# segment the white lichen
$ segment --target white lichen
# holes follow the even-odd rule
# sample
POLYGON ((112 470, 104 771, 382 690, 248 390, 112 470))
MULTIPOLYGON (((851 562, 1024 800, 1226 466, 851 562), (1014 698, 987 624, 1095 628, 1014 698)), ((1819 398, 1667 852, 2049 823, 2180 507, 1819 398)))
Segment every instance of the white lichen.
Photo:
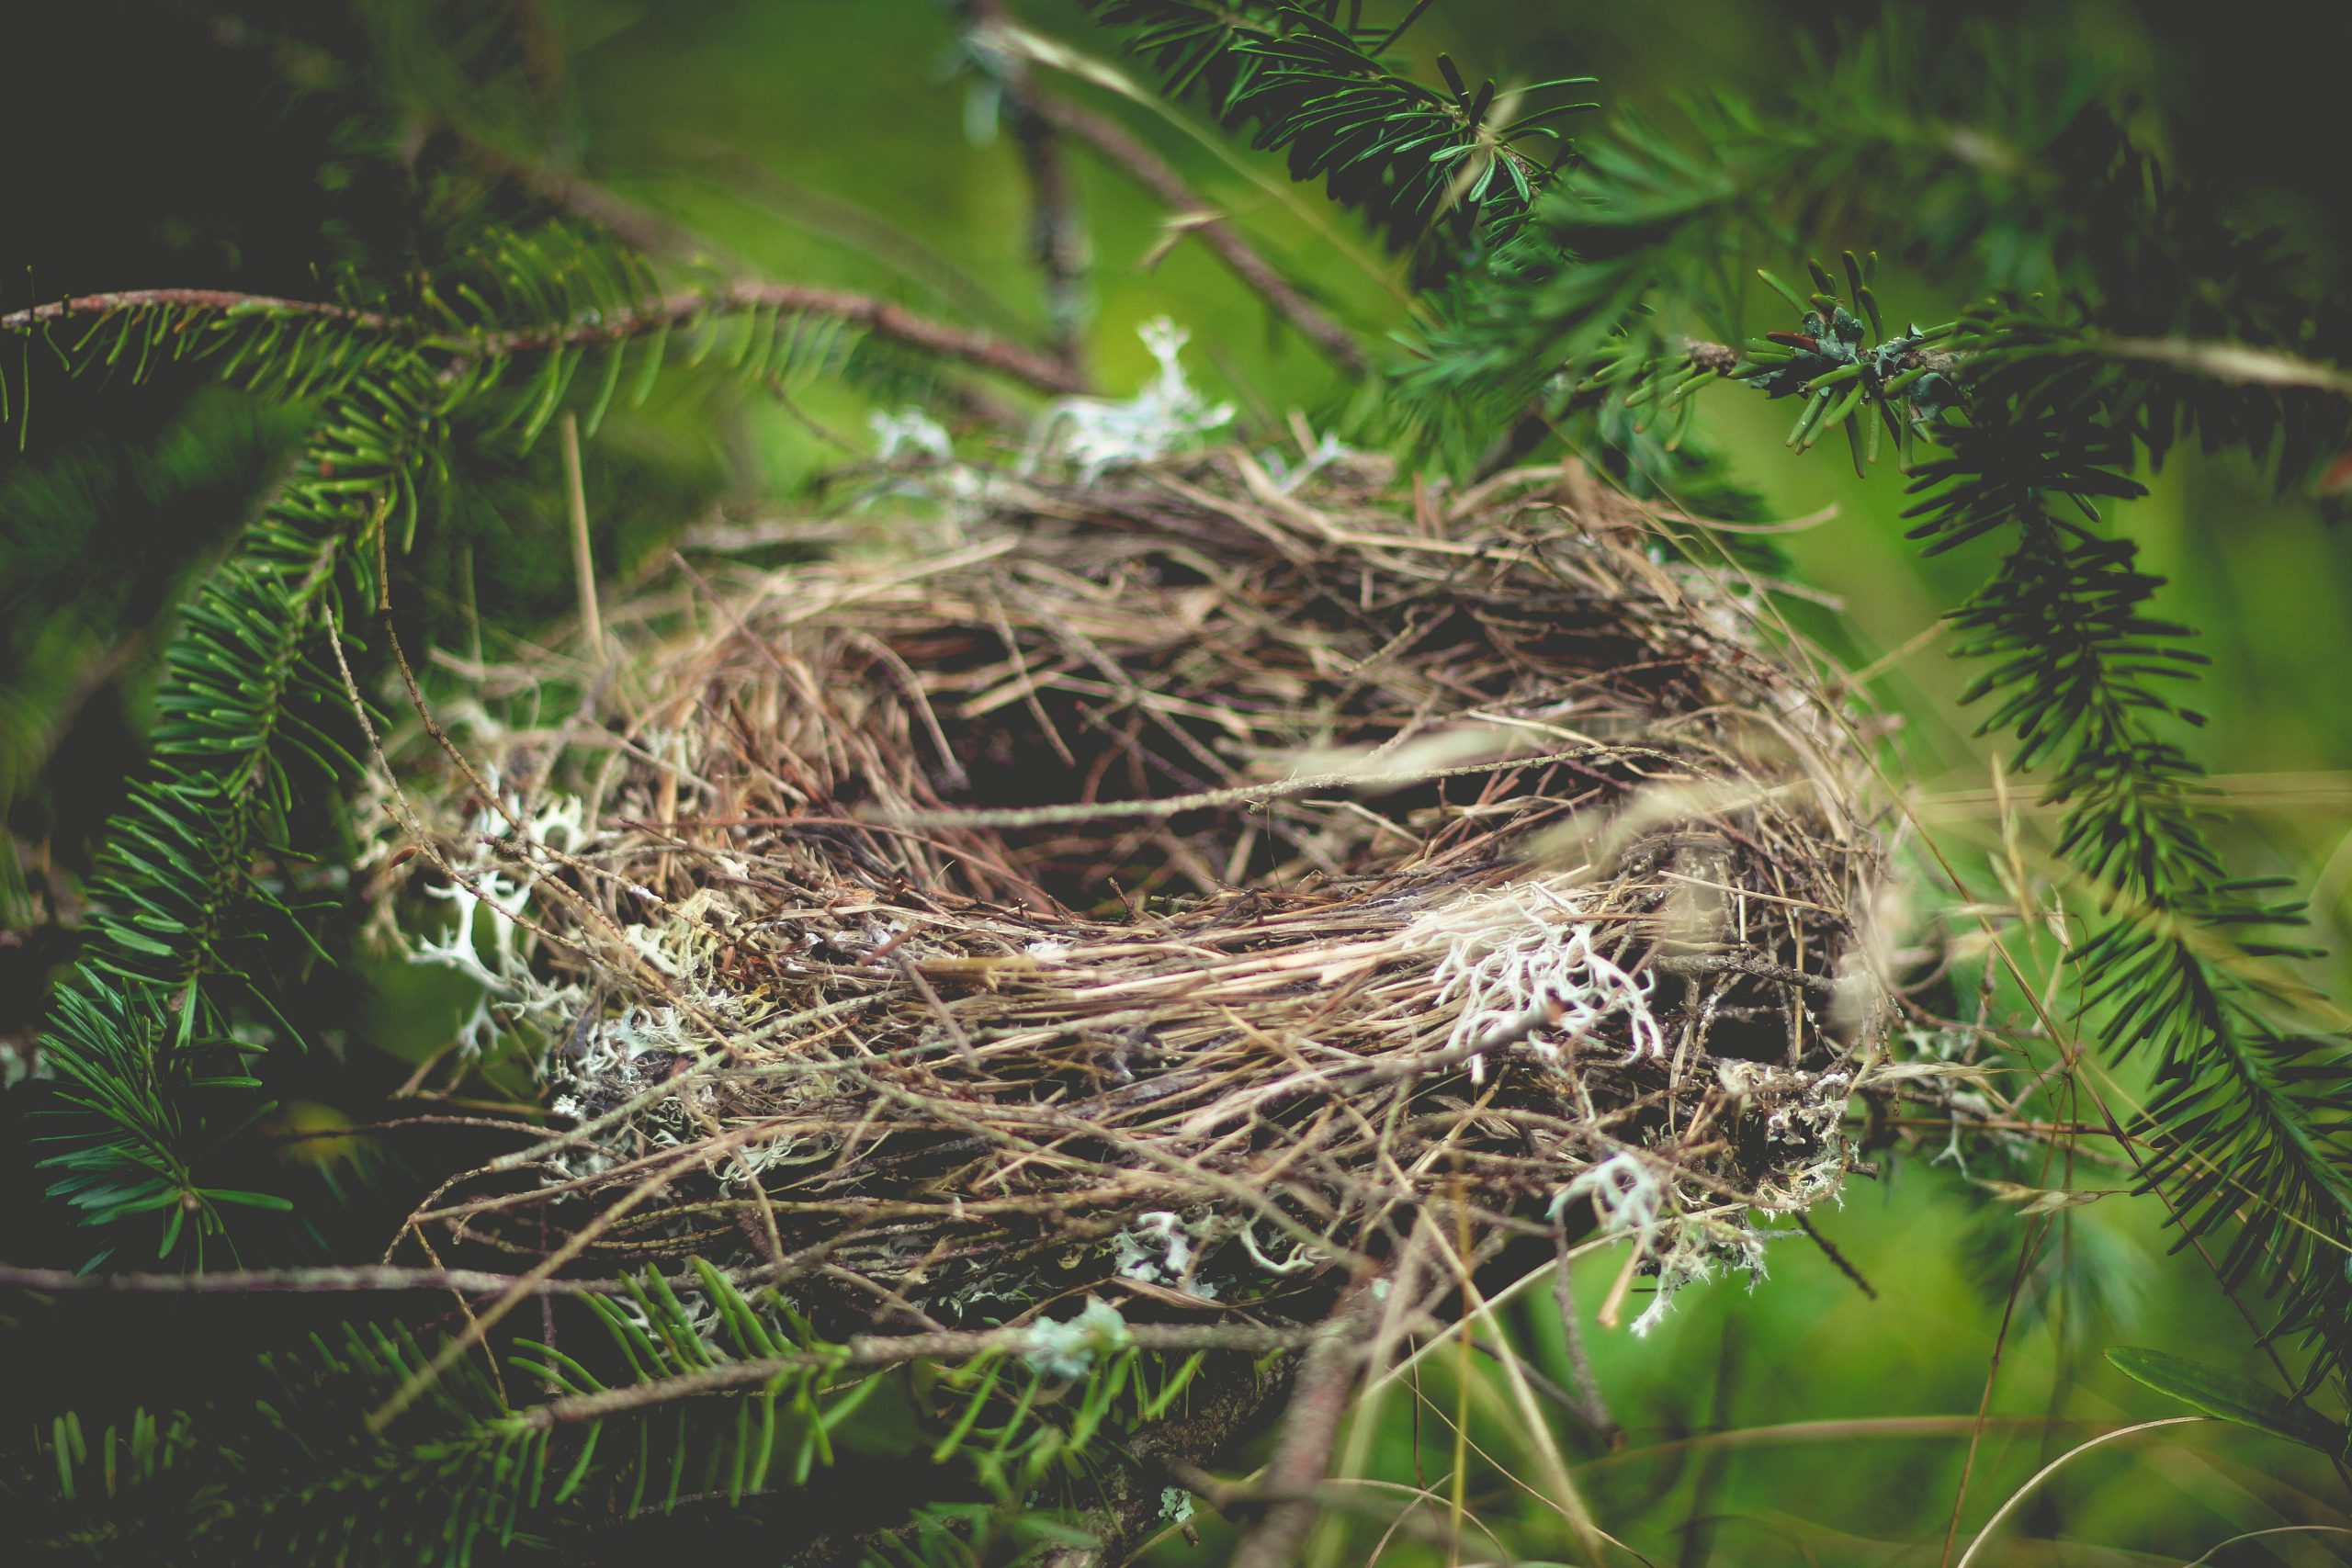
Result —
POLYGON ((1236 1235, 1250 1258, 1262 1270, 1281 1277, 1310 1269, 1326 1260, 1320 1251, 1302 1242, 1295 1242, 1287 1257, 1279 1262, 1269 1257, 1261 1247, 1255 1236, 1253 1224, 1245 1220, 1236 1226, 1236 1235))
POLYGON ((1170 1211, 1154 1211, 1138 1214, 1135 1222, 1113 1237, 1114 1265, 1118 1275, 1148 1283, 1180 1285, 1197 1258, 1193 1240, 1179 1215, 1170 1211))
POLYGON ((53 1071, 37 1041, 15 1042, 0 1038, 0 1090, 10 1089, 26 1081, 49 1079, 53 1077, 53 1071))
MULTIPOLYGON (((535 974, 526 918, 542 877, 540 852, 548 848, 569 855, 584 836, 584 804, 574 796, 550 793, 532 807, 514 797, 477 811, 462 841, 470 852, 447 860, 452 881, 425 887, 426 896, 452 906, 451 924, 438 936, 413 936, 407 955, 411 962, 451 968, 475 981, 481 988, 474 1006, 455 1033, 458 1049, 476 1057, 494 1044, 503 1030, 524 1026, 550 1032, 559 1019, 575 1013, 584 998, 578 986, 552 984, 535 974)), ((499 787, 494 769, 485 771, 493 790, 499 787)))
POLYGON ((1156 376, 1134 398, 1122 400, 1069 396, 1053 403, 1041 423, 1023 468, 1030 473, 1048 460, 1071 465, 1080 482, 1091 482, 1110 470, 1148 463, 1192 446, 1233 420, 1234 405, 1210 402, 1188 380, 1178 357, 1190 334, 1163 317, 1145 322, 1138 334, 1159 367, 1156 376))
MULTIPOLYGON (((1687 1195, 1677 1188, 1674 1167, 1637 1150, 1623 1149, 1575 1177, 1555 1192, 1548 1213, 1555 1227, 1564 1224, 1567 1206, 1580 1198, 1591 1202, 1603 1236, 1626 1236, 1655 1279, 1651 1303, 1631 1325, 1636 1336, 1645 1336, 1663 1321, 1681 1290, 1713 1280, 1721 1267, 1746 1275, 1751 1292, 1767 1275, 1765 1247, 1784 1233, 1753 1224, 1745 1208, 1727 1213, 1701 1195, 1687 1195)), ((1780 1200, 1799 1212, 1827 1190, 1801 1177, 1797 1191, 1780 1200)), ((1832 1138, 1825 1164, 1843 1160, 1832 1138)))
POLYGON ((1361 452, 1343 444, 1331 433, 1327 431, 1318 435, 1315 446, 1294 468, 1280 450, 1271 450, 1261 455, 1261 462, 1274 479, 1279 490, 1286 494, 1295 493, 1310 479, 1333 463, 1362 456, 1361 452))
POLYGON ((1043 1320, 1031 1326, 1022 1359, 1042 1375, 1072 1382, 1086 1376, 1101 1356, 1126 1348, 1133 1338, 1116 1308, 1091 1296, 1078 1317, 1067 1321, 1043 1320))
MULTIPOLYGON (((1481 1040, 1520 1034, 1513 1045, 1555 1066, 1565 1065, 1564 1045, 1587 1037, 1602 1021, 1623 1016, 1631 1044, 1625 1061, 1665 1055, 1665 1038, 1650 1007, 1648 979, 1635 980, 1593 946, 1578 890, 1552 879, 1525 879, 1489 893, 1465 895, 1422 914, 1408 931, 1408 944, 1442 953, 1432 978, 1431 1005, 1452 1016, 1447 1048, 1465 1052, 1481 1040), (1526 1027, 1532 1015, 1556 1009, 1556 1019, 1538 1028, 1526 1027)), ((1484 1081, 1484 1055, 1471 1060, 1473 1081, 1484 1081)))
POLYGON ((953 442, 946 430, 920 408, 910 407, 893 412, 876 411, 869 415, 868 425, 876 439, 876 459, 887 464, 909 454, 945 464, 953 459, 953 442))

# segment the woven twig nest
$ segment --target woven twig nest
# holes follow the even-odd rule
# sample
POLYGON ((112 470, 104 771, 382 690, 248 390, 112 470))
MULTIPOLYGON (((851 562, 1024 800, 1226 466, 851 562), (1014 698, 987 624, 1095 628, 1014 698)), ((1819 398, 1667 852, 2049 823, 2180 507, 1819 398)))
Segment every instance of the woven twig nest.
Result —
POLYGON ((1855 807, 1856 749, 1822 692, 1761 648, 1745 585, 1658 559, 1634 506, 1560 469, 1509 476, 1466 493, 1398 492, 1344 459, 1287 486, 1238 450, 1069 481, 942 468, 884 547, 775 569, 691 572, 623 613, 617 663, 526 730, 482 716, 579 665, 480 671, 492 705, 458 713, 391 807, 428 843, 423 890, 453 904, 417 951, 484 981, 483 1035, 517 1032, 543 1058, 559 1137, 532 1155, 527 1182, 446 1194, 435 1215, 472 1238, 534 1253, 568 1237, 602 1267, 698 1253, 760 1266, 809 1310, 967 1325, 1067 1310, 1087 1295, 1179 1311, 1280 1310, 1430 1235, 1487 1259, 1514 1241, 1630 1232, 1667 1294, 1721 1261, 1754 1267, 1772 1221, 1835 1192, 1853 1158, 1840 1124, 1884 1021, 1860 955, 1878 855, 1855 807))

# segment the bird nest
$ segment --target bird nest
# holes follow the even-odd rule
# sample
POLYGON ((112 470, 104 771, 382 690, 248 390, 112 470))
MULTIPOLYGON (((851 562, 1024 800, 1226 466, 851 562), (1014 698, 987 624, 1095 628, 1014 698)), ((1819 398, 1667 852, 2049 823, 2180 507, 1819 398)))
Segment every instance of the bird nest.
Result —
POLYGON ((941 466, 893 472, 867 502, 874 539, 779 568, 718 560, 624 606, 600 677, 578 660, 469 669, 478 694, 395 744, 383 802, 424 858, 379 876, 418 957, 468 971, 483 987, 468 1044, 526 1052, 543 1074, 553 1132, 440 1196, 424 1216, 476 1243, 612 1266, 700 1253, 760 1269, 811 1314, 955 1326, 1063 1315, 1088 1296, 1147 1313, 1300 1312, 1418 1245, 1453 1247, 1471 1265, 1597 1234, 1631 1235, 1661 1311, 1673 1288, 1726 1264, 1755 1269, 1776 1223, 1836 1192, 1854 1160, 1844 1110, 1876 1062, 1886 1010, 1863 963, 1878 853, 1856 804, 1858 752, 1839 710, 1755 631, 1761 599, 1736 577, 1662 563, 1652 522, 1573 469, 1519 472, 1454 494, 1340 457, 1285 481, 1238 449, 1079 479, 941 466))

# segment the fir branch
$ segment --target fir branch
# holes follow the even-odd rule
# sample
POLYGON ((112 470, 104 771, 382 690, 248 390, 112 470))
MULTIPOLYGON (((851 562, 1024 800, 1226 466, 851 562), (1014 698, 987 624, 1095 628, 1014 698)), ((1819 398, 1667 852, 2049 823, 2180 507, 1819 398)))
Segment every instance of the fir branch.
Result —
POLYGON ((2207 449, 2237 448, 2270 468, 2281 491, 2305 487, 2325 465, 2352 445, 2352 373, 2314 355, 2312 344, 2300 336, 2283 347, 2172 333, 2154 337, 2117 334, 2083 319, 2060 317, 2044 305, 1987 305, 1966 312, 1954 324, 1948 346, 1970 361, 1970 381, 1990 396, 2025 404, 2045 398, 2102 412, 2158 466, 2178 442, 2196 436, 2207 449))
POLYGON ((109 827, 90 896, 95 911, 75 973, 60 990, 44 1049, 62 1079, 73 1130, 59 1134, 54 1193, 93 1224, 155 1224, 166 1256, 226 1234, 225 1207, 286 1208, 286 1199, 226 1183, 217 1172, 227 1143, 260 1110, 252 1064, 265 1037, 288 1033, 268 994, 288 965, 268 961, 260 931, 302 927, 267 865, 286 862, 301 777, 342 772, 340 686, 315 661, 341 595, 379 596, 375 558, 412 539, 425 512, 420 493, 440 468, 446 424, 458 412, 530 442, 563 409, 592 428, 619 395, 625 359, 634 361, 637 399, 674 347, 690 363, 716 355, 731 373, 771 382, 789 371, 842 367, 868 339, 973 365, 1055 393, 1081 389, 1073 372, 1036 352, 843 291, 744 281, 663 295, 635 259, 561 229, 490 234, 448 274, 416 281, 401 306, 347 288, 337 302, 172 289, 79 296, 0 319, 0 327, 48 341, 74 372, 145 375, 173 358, 216 358, 224 378, 275 399, 322 400, 319 423, 304 462, 187 608, 167 654, 152 769, 109 827))
POLYGON ((928 355, 966 362, 1054 395, 1083 392, 1088 386, 1075 372, 1023 345, 919 315, 887 300, 846 291, 807 286, 740 280, 622 304, 620 310, 594 307, 567 317, 519 327, 467 332, 400 314, 338 304, 215 290, 160 288, 76 296, 0 316, 0 331, 35 333, 74 321, 135 328, 169 345, 182 339, 214 354, 230 345, 206 335, 238 324, 321 321, 358 329, 345 343, 380 336, 384 346, 434 352, 456 368, 528 355, 612 346, 697 324, 714 316, 761 312, 829 318, 928 355))
MULTIPOLYGON (((2339 314, 2312 310, 2313 279, 2271 234, 2242 233, 2202 194, 2175 186, 2098 101, 2098 80, 2075 60, 2036 58, 2015 32, 1974 25, 1931 49, 1923 29, 1892 17, 1792 84, 1786 104, 1760 107, 1722 96, 1690 106, 1691 129, 1678 137, 1630 115, 1582 143, 1573 174, 1540 201, 1513 242, 1491 249, 1438 299, 1439 323, 1422 334, 1394 384, 1433 449, 1464 462, 1532 403, 1563 395, 1596 355, 1671 363, 1674 333, 1738 343, 1754 259, 1788 249, 1792 235, 1855 231, 1883 234, 1914 265, 1949 265, 1986 290, 2096 307, 2103 337, 2177 360, 2179 342, 2220 342, 2266 356, 2237 365, 2241 380, 2307 387, 2327 381, 2352 333, 2339 314), (2025 85, 1993 95, 1991 82, 2025 85)), ((2205 373, 2224 363, 2200 350, 2205 373)))
MULTIPOLYGON (((919 1360, 962 1362, 988 1354, 1026 1351, 1037 1338, 1029 1327, 890 1336, 857 1335, 836 1348, 728 1362, 654 1381, 556 1400, 533 1407, 526 1416, 533 1426, 548 1427, 594 1420, 647 1405, 725 1393, 765 1383, 787 1373, 820 1367, 830 1371, 894 1367, 919 1360)), ((1163 1353, 1228 1351, 1259 1356, 1296 1349, 1332 1337, 1323 1330, 1238 1324, 1138 1325, 1120 1328, 1116 1344, 1136 1350, 1163 1353)))
POLYGON ((259 883, 255 865, 288 840, 299 776, 330 776, 352 765, 335 736, 340 691, 316 664, 317 639, 330 605, 349 587, 368 592, 370 563, 345 551, 371 529, 403 526, 417 507, 416 475, 441 410, 435 380, 420 360, 388 384, 362 383, 331 400, 311 455, 249 529, 237 552, 200 587, 166 653, 151 772, 107 829, 79 965, 61 989, 43 1049, 66 1084, 61 1098, 79 1113, 47 1164, 62 1172, 51 1191, 96 1225, 156 1215, 164 1255, 225 1231, 222 1205, 283 1209, 283 1198, 214 1185, 198 1166, 254 1112, 219 1091, 256 1088, 245 1064, 257 1047, 238 1036, 232 998, 266 1008, 247 921, 254 909, 291 916, 284 897, 259 883))
MULTIPOLYGON (((2052 515, 2041 496, 2085 494, 2032 482, 2062 466, 2046 438, 2018 440, 1997 430, 1998 411, 1980 410, 1990 439, 1961 438, 1956 455, 1923 466, 1920 484, 1932 488, 1919 532, 1937 541, 1976 536, 1996 508, 2016 539, 1996 575, 1953 619, 1969 635, 1957 651, 1995 662, 1969 694, 2004 698, 1984 727, 2013 729, 2024 761, 2052 765, 2044 799, 2064 803, 2057 849, 2075 864, 2105 918, 2074 956, 2087 980, 2083 1004, 2101 1019, 2116 1056, 2154 1048, 2161 1092, 2132 1135, 2157 1151, 2141 1169, 2144 1186, 2162 1189, 2186 1237, 2233 1217, 2238 1232, 2217 1267, 2233 1290, 2256 1275, 2278 1303, 2276 1334, 2300 1338, 2313 1351, 2312 1375, 2341 1378, 2352 1361, 2352 1291, 2342 1265, 2352 1247, 2352 1051, 2343 1040, 2288 1023, 2301 998, 2249 962, 2301 951, 2263 939, 2264 930, 2298 923, 2300 909, 2264 897, 2273 885, 2230 881, 2202 831, 2195 763, 2154 728, 2165 718, 2197 720, 2154 684, 2188 677, 2201 660, 2176 643, 2185 629, 2144 614, 2159 581, 2134 570, 2134 547, 2052 515), (2002 451, 2026 454, 2010 467, 1986 460, 2002 451)), ((2098 479, 2096 451, 2079 455, 2075 481, 2098 479)))
MULTIPOLYGON (((2276 884, 2231 880, 2205 834, 2199 767, 2165 729, 2204 721, 2174 694, 2206 660, 2183 644, 2191 631, 2148 613, 2162 581, 2139 570, 2135 545, 2100 533, 2098 503, 2143 494, 2131 472, 2188 434, 2275 457, 2283 481, 2352 433, 2352 406, 2310 370, 2256 380, 2225 373, 2229 356, 2111 352, 2116 337, 2017 307, 1974 310, 1950 328, 1864 343, 1865 327, 1819 265, 1801 332, 1768 333, 1734 374, 1769 394, 1804 401, 1790 444, 1806 446, 1834 424, 1847 429, 1860 468, 1880 423, 1934 439, 1939 448, 1911 468, 1913 535, 1933 555, 1996 535, 2008 547, 1992 579, 1951 617, 1962 635, 1954 652, 1989 664, 1962 701, 1996 700, 1979 732, 2010 731, 2018 765, 2046 770, 2045 803, 2062 807, 2056 847, 2098 917, 2091 937, 2073 953, 2086 1013, 2098 1020, 2114 1058, 2153 1048, 2160 1092, 2140 1123, 2116 1128, 2147 1190, 2160 1191, 2188 1246, 2226 1219, 2237 1233, 2213 1267, 2233 1292, 2257 1274, 2277 1306, 2271 1333, 2304 1343, 2312 1382, 2352 1373, 2352 1044, 2299 1024, 2312 995, 2264 965, 2308 952, 2269 933, 2301 924, 2301 907, 2275 901, 2276 884)), ((1846 257, 1849 297, 1879 325, 1866 264, 1846 257)))
POLYGON ((396 315, 326 301, 306 300, 217 289, 167 288, 111 291, 74 296, 0 315, 0 331, 22 333, 70 321, 102 319, 160 308, 184 311, 236 314, 265 314, 284 318, 322 318, 388 333, 413 330, 396 315))
MULTIPOLYGON (((18 1538, 51 1543, 93 1536, 238 1558, 325 1540, 354 1561, 457 1564, 526 1536, 557 1541, 705 1497, 737 1506, 766 1495, 781 1502, 785 1545, 827 1516, 817 1473, 836 1462, 835 1436, 898 1368, 933 1366, 919 1439, 933 1462, 968 1469, 998 1511, 1071 1509, 1097 1498, 1114 1503, 1108 1529, 1131 1531, 1148 1513, 1160 1467, 1204 1458, 1231 1440, 1272 1384, 1252 1363, 1328 1331, 1242 1325, 1128 1325, 1098 1305, 1071 1324, 828 1341, 773 1292, 747 1293, 699 1259, 689 1278, 632 1277, 620 1295, 582 1298, 608 1344, 565 1350, 524 1339, 505 1356, 503 1380, 475 1358, 462 1359, 399 1424, 379 1434, 354 1416, 425 1366, 430 1353, 403 1328, 353 1325, 300 1351, 265 1358, 252 1395, 90 1433, 71 1415, 37 1430, 31 1451, 0 1464, 0 1490, 18 1538), (1207 1355, 1222 1354, 1224 1369, 1197 1409, 1183 1408, 1207 1355), (556 1396, 519 1405, 505 1392, 527 1380, 556 1396)), ((842 1541, 819 1534, 793 1561, 829 1560, 842 1541)))
POLYGON ((2050 73, 2051 92, 1969 104, 1968 88, 2000 73, 1950 56, 1932 63, 1893 29, 1864 40, 1800 93, 1805 114, 1765 115, 1728 103, 1700 110, 1697 134, 1679 141, 1632 122, 1589 149, 1574 180, 1441 299, 1441 321, 1396 383, 1429 445, 1464 461, 1512 423, 1541 433, 1615 409, 1680 430, 1696 391, 1724 372, 1718 339, 1738 340, 1749 259, 1794 232, 1900 211, 1906 254, 1971 267, 1990 288, 2043 289, 2052 303, 1988 306, 1932 332, 1889 331, 1864 264, 1849 255, 1843 285, 1816 266, 1809 294, 1768 278, 1804 321, 1746 344, 1729 374, 1802 406, 1788 440, 1799 451, 1841 430, 1860 469, 1885 435, 1939 446, 1914 469, 1918 535, 1933 551, 1998 535, 2004 564, 1957 616, 1964 651, 1990 666, 1973 690, 2064 807, 2058 842, 2100 919, 2078 959, 2086 1003, 2119 1054, 2153 1048, 2163 1089, 2140 1134, 2160 1151, 2144 1170, 2190 1238, 2232 1217, 2239 1229, 2217 1267, 2232 1288, 2256 1276, 2278 1298, 2278 1330, 2312 1343, 2314 1375, 2341 1375, 2352 1362, 2352 1292, 2341 1262, 2352 1244, 2352 1140, 2338 1106, 2352 1100, 2352 1056, 2342 1041, 2296 1023, 2302 998, 2260 971, 2295 912, 2227 875, 2203 833, 2196 766, 2168 729, 2198 719, 2173 691, 2200 660, 2147 605, 2159 584, 2095 524, 2097 503, 2139 494, 2132 472, 2188 437, 2252 454, 2292 488, 2352 443, 2352 399, 2298 266, 2268 237, 2239 234, 2195 193, 2176 188, 2098 107, 2086 79, 2050 73))
POLYGON ((82 1272, 0 1265, 0 1287, 44 1292, 163 1295, 335 1294, 421 1292, 497 1294, 517 1288, 542 1295, 626 1295, 624 1280, 551 1279, 533 1280, 519 1276, 469 1269, 421 1269, 384 1266, 335 1266, 271 1270, 220 1270, 199 1273, 82 1272))
POLYGON ((1053 395, 1084 393, 1089 386, 1077 373, 1030 348, 982 333, 933 321, 888 301, 842 290, 744 280, 673 293, 622 312, 486 334, 456 346, 490 358, 613 345, 694 325, 715 315, 760 312, 827 318, 932 355, 966 362, 1053 395))
MULTIPOLYGON (((1443 91, 1396 73, 1381 59, 1419 12, 1390 29, 1361 29, 1336 23, 1329 8, 1262 0, 1230 5, 1194 0, 1086 0, 1102 22, 1126 30, 1128 48, 1159 71, 1172 96, 1197 96, 1227 130, 1252 130, 1257 149, 1285 152, 1294 180, 1322 179, 1331 198, 1360 212, 1393 249, 1414 253, 1417 276, 1430 283, 1452 274, 1473 247, 1506 241, 1521 223, 1557 161, 1532 158, 1520 143, 1558 134, 1540 120, 1596 107, 1587 103, 1557 103, 1498 127, 1488 119, 1499 98, 1492 81, 1473 91, 1442 56, 1443 91)), ((1590 85, 1589 77, 1544 83, 1532 92, 1590 85)))

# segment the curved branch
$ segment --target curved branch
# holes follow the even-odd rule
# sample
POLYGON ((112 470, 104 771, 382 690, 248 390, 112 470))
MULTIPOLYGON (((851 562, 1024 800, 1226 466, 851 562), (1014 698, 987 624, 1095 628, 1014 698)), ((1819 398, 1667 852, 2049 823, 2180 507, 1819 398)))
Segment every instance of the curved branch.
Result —
POLYGON ((341 320, 379 331, 424 335, 422 328, 407 319, 336 304, 218 289, 166 288, 104 292, 72 297, 0 315, 0 330, 21 333, 67 320, 112 315, 127 310, 170 308, 241 311, 341 320))
MULTIPOLYGON (((549 1279, 532 1281, 519 1276, 467 1269, 420 1269, 383 1266, 336 1266, 276 1270, 243 1270, 206 1273, 89 1273, 0 1264, 0 1288, 20 1289, 48 1294, 85 1292, 117 1294, 224 1294, 453 1292, 468 1294, 495 1294, 520 1285, 537 1294, 627 1296, 629 1285, 624 1280, 549 1279)), ((681 1276, 673 1284, 699 1285, 695 1276, 681 1276)))
POLYGON ((1363 1364, 1366 1333, 1376 1314, 1371 1280, 1349 1288, 1302 1359, 1275 1441, 1274 1452, 1262 1475, 1261 1489, 1276 1498, 1240 1543, 1231 1561, 1233 1568, 1280 1568, 1298 1561, 1320 1513, 1316 1491, 1325 1480, 1339 1431, 1350 1407, 1363 1364))
POLYGON ((475 334, 441 333, 412 319, 332 303, 212 289, 155 288, 82 295, 0 315, 0 330, 25 333, 57 322, 160 307, 331 319, 443 347, 465 357, 506 355, 610 344, 687 322, 710 311, 786 310, 831 317, 923 352, 967 363, 1057 396, 1083 393, 1088 385, 1079 375, 1044 354, 989 334, 934 321, 874 297, 817 287, 744 280, 667 296, 628 311, 582 316, 556 324, 475 334))
POLYGON ((963 361, 1056 395, 1078 395, 1089 389, 1084 379, 1049 356, 1018 344, 920 316, 888 301, 844 291, 809 286, 745 280, 673 294, 632 310, 550 326, 485 334, 471 342, 476 353, 501 355, 615 343, 667 327, 677 327, 708 312, 763 310, 803 312, 833 318, 920 351, 963 361))

